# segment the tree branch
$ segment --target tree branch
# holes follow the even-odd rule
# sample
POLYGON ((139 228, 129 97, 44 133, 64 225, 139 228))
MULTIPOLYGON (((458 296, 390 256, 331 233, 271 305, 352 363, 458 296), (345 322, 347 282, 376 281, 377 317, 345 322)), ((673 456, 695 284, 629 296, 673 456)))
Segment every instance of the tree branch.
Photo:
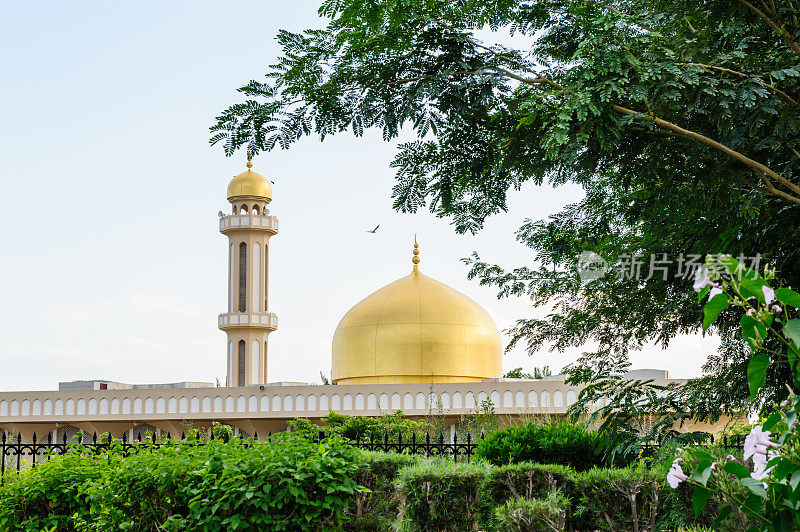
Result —
POLYGON ((682 62, 680 63, 675 63, 676 65, 687 66, 697 66, 709 69, 712 69, 732 74, 752 80, 760 84, 775 94, 786 103, 794 107, 799 106, 798 102, 789 96, 789 95, 770 84, 744 73, 723 67, 698 63, 682 62))
POLYGON ((783 39, 792 51, 794 51, 797 56, 800 57, 800 46, 793 41, 792 37, 782 25, 777 23, 773 19, 746 0, 737 0, 743 5, 752 11, 766 22, 783 37, 783 39))

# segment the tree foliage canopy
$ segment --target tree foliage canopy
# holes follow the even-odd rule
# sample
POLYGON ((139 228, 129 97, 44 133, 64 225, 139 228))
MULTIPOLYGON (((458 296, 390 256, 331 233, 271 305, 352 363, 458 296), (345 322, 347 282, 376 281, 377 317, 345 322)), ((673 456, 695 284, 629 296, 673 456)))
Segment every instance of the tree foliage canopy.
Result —
MULTIPOLYGON (((380 128, 386 141, 396 138, 404 127, 413 129, 418 140, 401 143, 392 166, 396 168, 395 209, 406 212, 424 208, 451 219, 457 231, 478 231, 487 217, 506 209, 508 195, 526 183, 559 185, 570 181, 584 187, 586 197, 547 220, 527 221, 516 236, 535 253, 531 264, 511 270, 471 257, 471 275, 499 288, 501 295, 523 295, 554 310, 544 319, 521 319, 512 331, 512 345, 522 341, 532 353, 546 346, 558 349, 594 341, 600 346, 592 361, 615 360, 652 340, 665 345, 677 334, 696 331, 702 315, 683 271, 673 261, 665 281, 608 274, 586 287, 574 270, 580 252, 591 250, 618 266, 620 256, 676 256, 717 252, 751 256, 758 253, 780 272, 787 284, 800 285, 800 41, 800 13, 791 0, 610 0, 604 3, 574 0, 325 0, 318 13, 329 21, 324 29, 278 33, 283 54, 267 71, 265 81, 253 81, 238 90, 248 99, 223 111, 213 126, 211 142, 223 144, 227 155, 242 147, 253 153, 288 146, 305 135, 326 136, 348 130, 359 137, 366 128, 380 128)), ((728 383, 710 403, 720 405, 746 396, 740 342, 731 326, 739 322, 735 311, 726 311, 717 323, 725 342, 706 367, 728 383)), ((775 392, 786 378, 774 367, 766 393, 775 392)))

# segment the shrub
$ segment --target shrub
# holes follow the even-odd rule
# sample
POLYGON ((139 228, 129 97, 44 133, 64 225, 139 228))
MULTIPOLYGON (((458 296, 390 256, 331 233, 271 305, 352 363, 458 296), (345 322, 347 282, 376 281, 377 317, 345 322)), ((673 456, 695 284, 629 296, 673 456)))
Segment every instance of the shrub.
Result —
POLYGON ((606 444, 605 438, 596 432, 587 430, 580 426, 562 421, 556 421, 540 425, 533 423, 505 427, 493 432, 478 444, 476 454, 498 465, 528 461, 540 463, 566 465, 578 470, 586 470, 603 463, 603 454, 606 444))
POLYGON ((596 468, 575 475, 575 487, 578 498, 572 502, 575 507, 574 514, 586 522, 591 522, 591 530, 628 530, 635 531, 654 530, 658 517, 658 509, 659 496, 665 484, 664 478, 659 471, 653 471, 641 464, 639 466, 620 469, 610 469, 596 468))
POLYGON ((503 532, 561 532, 565 530, 566 514, 570 504, 569 500, 565 497, 561 491, 556 489, 548 494, 546 499, 530 498, 514 498, 509 500, 503 505, 496 508, 495 513, 497 523, 496 530, 503 532))
POLYGON ((398 517, 401 510, 401 496, 397 484, 398 474, 401 468, 413 465, 417 462, 418 456, 414 455, 368 451, 360 451, 358 457, 358 471, 355 476, 355 482, 368 489, 356 493, 350 500, 345 511, 346 515, 345 530, 355 531, 388 530, 398 517))
POLYGON ((427 532, 461 532, 478 529, 480 502, 487 471, 487 465, 481 463, 455 462, 450 459, 431 458, 420 460, 417 464, 400 470, 400 479, 403 498, 403 524, 409 530, 427 532))
POLYGON ((0 487, 0 530, 70 530, 74 520, 89 516, 87 486, 88 482, 101 476, 105 468, 109 467, 108 462, 91 455, 83 455, 77 447, 75 451, 64 456, 37 463, 36 467, 14 478, 10 477, 6 478, 7 485, 0 487))
POLYGON ((332 412, 321 420, 325 425, 317 425, 306 419, 301 418, 290 420, 288 424, 293 433, 297 433, 314 440, 318 438, 320 433, 326 436, 335 434, 351 440, 362 439, 368 439, 371 434, 382 440, 385 434, 390 441, 396 441, 400 435, 404 441, 410 441, 415 434, 419 442, 433 428, 432 424, 426 421, 418 421, 406 419, 401 410, 396 412, 376 417, 362 416, 350 416, 332 412))

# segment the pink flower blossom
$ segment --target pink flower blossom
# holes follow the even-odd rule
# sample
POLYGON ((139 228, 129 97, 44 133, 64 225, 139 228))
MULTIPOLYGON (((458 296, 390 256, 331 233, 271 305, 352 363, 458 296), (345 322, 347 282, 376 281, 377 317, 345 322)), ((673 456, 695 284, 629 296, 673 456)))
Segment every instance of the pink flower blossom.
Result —
POLYGON ((754 464, 761 462, 766 463, 767 459, 767 447, 778 447, 775 443, 771 442, 769 438, 771 431, 762 431, 761 427, 755 426, 745 439, 744 446, 744 460, 752 456, 754 464))
POLYGON ((768 286, 764 285, 766 286, 761 287, 765 297, 765 303, 768 305, 772 303, 775 299, 775 293, 773 289, 768 286))
POLYGON ((748 309, 746 314, 749 316, 754 316, 756 312, 754 308, 749 308, 751 309, 748 309))
POLYGON ((723 292, 721 288, 714 286, 709 292, 709 299, 710 299, 723 292))
POLYGON ((770 308, 777 314, 778 314, 782 312, 782 307, 779 306, 781 305, 775 304, 770 308))
POLYGON ((698 268, 695 273, 694 286, 694 291, 699 292, 707 286, 713 286, 714 284, 708 276, 707 272, 705 268, 698 268))
POLYGON ((680 483, 688 479, 688 475, 685 475, 678 461, 681 459, 677 459, 673 463, 667 475, 667 481, 671 488, 676 489, 680 483))

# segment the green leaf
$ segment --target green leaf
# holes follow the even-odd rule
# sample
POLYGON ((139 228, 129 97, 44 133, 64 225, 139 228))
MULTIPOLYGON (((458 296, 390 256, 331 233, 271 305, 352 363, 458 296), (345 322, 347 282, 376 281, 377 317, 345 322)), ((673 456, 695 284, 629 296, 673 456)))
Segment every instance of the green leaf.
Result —
POLYGON ((788 321, 784 326, 782 332, 793 341, 796 346, 800 347, 800 319, 794 319, 788 321))
POLYGON ((761 498, 766 499, 767 495, 766 491, 761 481, 749 477, 740 479, 740 483, 745 487, 746 487, 755 495, 761 498))
POLYGON ((755 398, 759 389, 765 385, 766 381, 766 373, 770 363, 770 358, 768 354, 761 352, 753 356, 748 365, 747 373, 748 383, 750 391, 750 397, 755 398))
POLYGON ((695 517, 699 516, 699 515, 705 507, 707 503, 710 494, 710 490, 703 486, 695 486, 692 497, 692 503, 695 515, 695 517))
POLYGON ((750 477, 750 471, 746 467, 741 464, 737 462, 729 462, 725 464, 723 469, 727 472, 734 475, 739 479, 748 478, 750 477))
POLYGON ((712 524, 712 529, 716 530, 722 522, 726 518, 731 514, 732 508, 730 504, 728 504, 719 509, 718 514, 714 520, 712 524))
POLYGON ((714 323, 721 312, 729 306, 728 296, 724 293, 715 295, 705 306, 704 309, 703 330, 705 331, 710 325, 714 323))
POLYGON ((792 306, 796 308, 800 308, 800 294, 788 288, 780 288, 775 290, 775 295, 777 300, 787 305, 792 306))
POLYGON ((709 292, 711 287, 709 286, 704 286, 698 294, 698 303, 702 301, 706 296, 709 292))
POLYGON ((766 420, 763 425, 762 430, 767 431, 772 431, 777 423, 781 421, 782 417, 780 413, 774 412, 766 420))

